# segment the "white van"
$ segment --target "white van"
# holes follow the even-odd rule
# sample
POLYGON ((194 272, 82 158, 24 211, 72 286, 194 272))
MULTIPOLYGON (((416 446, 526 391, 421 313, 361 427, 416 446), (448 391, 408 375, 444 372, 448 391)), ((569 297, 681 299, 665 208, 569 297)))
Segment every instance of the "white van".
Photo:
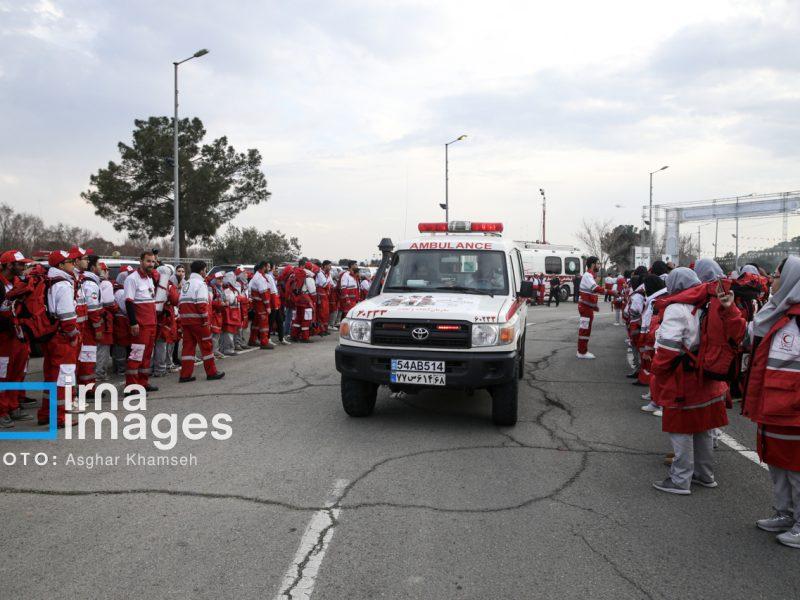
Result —
POLYGON ((502 223, 448 222, 419 224, 420 237, 405 241, 387 251, 379 273, 382 285, 378 294, 359 303, 348 312, 340 327, 340 343, 336 350, 336 368, 341 374, 341 391, 344 410, 351 416, 363 417, 373 413, 378 387, 385 384, 393 391, 411 392, 426 388, 487 389, 492 397, 492 417, 495 424, 508 426, 516 423, 518 381, 523 376, 527 306, 526 299, 532 296, 532 284, 524 279, 521 254, 516 244, 502 238, 502 223))
POLYGON ((546 285, 548 292, 550 279, 555 275, 559 276, 561 282, 560 295, 560 300, 565 301, 572 296, 574 289, 573 278, 582 275, 582 261, 580 249, 567 245, 542 244, 534 242, 516 241, 522 256, 523 266, 526 277, 530 277, 534 274, 544 273, 546 285))

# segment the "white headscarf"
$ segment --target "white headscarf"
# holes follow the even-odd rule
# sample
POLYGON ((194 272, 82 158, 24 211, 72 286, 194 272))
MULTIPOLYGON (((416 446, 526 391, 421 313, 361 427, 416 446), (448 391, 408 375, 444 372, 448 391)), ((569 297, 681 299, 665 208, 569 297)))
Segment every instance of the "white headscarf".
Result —
POLYGON ((740 275, 746 273, 754 274, 755 275, 760 275, 759 271, 758 270, 755 266, 751 265, 746 265, 742 267, 740 271, 740 275))
POLYGON ((724 273, 721 267, 713 260, 709 258, 702 258, 697 261, 695 265, 694 270, 701 282, 711 282, 719 279, 724 278, 724 273))
POLYGON ((767 335, 772 327, 789 309, 792 305, 800 303, 800 258, 793 256, 789 256, 780 272, 780 282, 778 290, 755 316, 753 324, 754 337, 763 337, 767 335))
POLYGON ((666 284, 669 295, 695 286, 701 284, 701 282, 696 273, 690 269, 685 267, 677 267, 670 272, 667 278, 666 284))
POLYGON ((234 272, 233 271, 230 271, 226 272, 222 279, 223 279, 223 284, 234 286, 236 280, 236 276, 234 272))

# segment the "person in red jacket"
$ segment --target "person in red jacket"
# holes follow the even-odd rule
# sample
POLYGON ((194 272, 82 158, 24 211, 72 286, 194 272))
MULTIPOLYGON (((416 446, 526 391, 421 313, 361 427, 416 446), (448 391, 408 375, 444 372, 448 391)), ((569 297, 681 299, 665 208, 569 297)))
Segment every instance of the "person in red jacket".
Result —
MULTIPOLYGON (((0 317, 0 382, 21 382, 25 379, 27 361, 30 354, 30 343, 24 330, 16 324, 16 317, 12 303, 5 298, 6 293, 11 291, 15 284, 21 284, 20 277, 30 260, 17 250, 10 250, 0 255, 0 317)), ((17 390, 0 391, 0 428, 14 427, 14 421, 33 419, 30 415, 21 411, 19 401, 20 395, 17 390)))
POLYGON ((595 359, 594 355, 588 351, 588 346, 594 315, 598 310, 598 294, 603 291, 603 287, 598 285, 595 278, 599 268, 599 258, 591 256, 586 259, 586 270, 580 282, 578 307, 579 319, 577 359, 595 359))
POLYGON ((330 273, 331 269, 331 261, 325 260, 316 275, 317 303, 318 301, 317 320, 318 325, 317 334, 324 336, 328 335, 330 315, 331 292, 333 288, 333 284, 330 273))
POLYGON ((181 354, 181 368, 179 382, 183 383, 195 381, 193 374, 196 348, 199 344, 202 359, 208 380, 221 379, 226 374, 217 371, 213 349, 210 325, 209 302, 209 291, 205 280, 206 262, 198 260, 191 263, 190 267, 191 275, 182 283, 179 299, 179 312, 183 337, 183 346, 181 354))
POLYGON ((102 323, 100 329, 100 336, 97 342, 97 352, 96 375, 97 380, 104 381, 108 379, 107 371, 111 358, 111 350, 114 343, 113 334, 113 325, 116 306, 113 283, 108 278, 108 269, 106 264, 98 260, 95 265, 90 257, 89 270, 96 273, 99 278, 100 302, 102 310, 102 323))
POLYGON ((157 319, 155 301, 155 283, 153 279, 155 256, 151 251, 145 251, 140 256, 140 265, 136 270, 129 274, 124 283, 124 298, 127 316, 130 324, 130 348, 126 368, 126 385, 140 384, 149 392, 158 391, 157 387, 149 383, 151 363, 157 330, 157 319))
POLYGON ((691 484, 712 488, 717 486, 713 469, 713 443, 712 430, 728 424, 726 405, 729 400, 728 383, 706 371, 703 356, 716 351, 717 347, 710 344, 711 339, 726 335, 743 336, 743 318, 734 304, 733 294, 722 289, 719 282, 713 283, 717 295, 709 302, 708 285, 702 283, 695 272, 683 266, 671 270, 666 282, 668 295, 656 302, 656 310, 663 314, 655 341, 655 350, 651 367, 651 390, 653 403, 663 407, 662 430, 669 433, 674 455, 668 478, 652 484, 659 491, 684 495, 691 494, 691 484), (712 331, 710 323, 714 323, 721 331, 712 331), (701 326, 701 320, 709 324, 707 330, 701 326))
POLYGON ((270 325, 271 293, 270 286, 266 276, 267 271, 270 265, 267 261, 261 261, 255 265, 253 276, 248 284, 253 314, 249 343, 250 346, 257 346, 263 349, 274 349, 275 345, 270 341, 269 334, 270 325))
POLYGON ((239 333, 241 326, 241 311, 239 303, 239 291, 236 285, 236 280, 235 273, 232 271, 225 273, 222 279, 222 288, 221 295, 223 307, 222 316, 222 330, 220 344, 220 349, 223 354, 227 356, 235 356, 237 353, 235 347, 235 340, 239 333))
MULTIPOLYGON (((77 383, 77 362, 81 344, 81 335, 77 324, 76 301, 76 291, 77 283, 73 274, 75 260, 81 256, 77 253, 57 250, 50 253, 48 257, 49 270, 47 276, 48 280, 47 305, 49 314, 54 316, 57 322, 57 332, 43 345, 43 376, 46 381, 55 381, 57 385, 57 427, 64 427, 66 416, 64 404, 67 386, 74 387, 77 383)), ((42 406, 37 415, 39 425, 48 425, 51 419, 48 394, 45 390, 42 406)))
POLYGON ((768 465, 772 483, 774 516, 756 521, 757 527, 766 531, 778 533, 777 540, 787 546, 800 549, 800 326, 800 258, 791 256, 781 264, 773 277, 773 295, 764 307, 756 315, 753 324, 753 352, 742 412, 757 424, 757 447, 759 458, 768 465))
POLYGON ((161 377, 167 374, 172 368, 173 347, 178 339, 176 311, 178 303, 179 292, 173 280, 175 269, 170 265, 162 265, 157 268, 158 278, 156 282, 156 295, 157 331, 154 349, 152 376, 161 377))

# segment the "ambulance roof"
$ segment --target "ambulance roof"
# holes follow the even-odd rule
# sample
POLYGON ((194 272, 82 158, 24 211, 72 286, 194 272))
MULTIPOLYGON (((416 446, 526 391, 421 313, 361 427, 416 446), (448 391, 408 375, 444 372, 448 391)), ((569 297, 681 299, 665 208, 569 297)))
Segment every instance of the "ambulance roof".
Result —
POLYGON ((504 239, 501 235, 503 228, 502 223, 479 223, 460 221, 455 221, 448 223, 419 223, 420 236, 403 241, 398 244, 396 250, 488 250, 505 251, 516 246, 514 242, 504 239))

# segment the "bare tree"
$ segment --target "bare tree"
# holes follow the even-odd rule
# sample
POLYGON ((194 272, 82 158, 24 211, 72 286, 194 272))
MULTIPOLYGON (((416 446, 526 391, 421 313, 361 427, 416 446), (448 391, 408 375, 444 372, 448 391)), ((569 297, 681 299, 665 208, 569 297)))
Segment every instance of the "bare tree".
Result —
POLYGON ((575 235, 591 255, 597 256, 600 262, 601 269, 605 270, 609 259, 608 252, 608 244, 613 227, 610 219, 603 221, 589 221, 584 219, 580 230, 575 235))

